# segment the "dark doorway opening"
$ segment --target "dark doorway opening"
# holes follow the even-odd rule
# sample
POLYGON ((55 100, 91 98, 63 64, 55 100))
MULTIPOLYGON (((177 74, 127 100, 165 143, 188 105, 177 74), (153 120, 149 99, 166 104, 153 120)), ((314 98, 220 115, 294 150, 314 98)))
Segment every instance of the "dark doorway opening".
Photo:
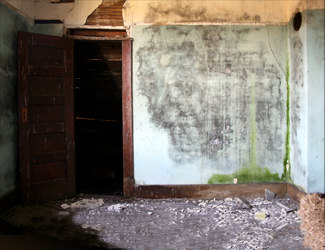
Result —
POLYGON ((74 66, 75 108, 75 131, 76 153, 76 171, 77 191, 83 193, 109 194, 112 195, 122 195, 123 189, 123 174, 122 123, 122 41, 80 41, 75 41, 74 48, 74 66))

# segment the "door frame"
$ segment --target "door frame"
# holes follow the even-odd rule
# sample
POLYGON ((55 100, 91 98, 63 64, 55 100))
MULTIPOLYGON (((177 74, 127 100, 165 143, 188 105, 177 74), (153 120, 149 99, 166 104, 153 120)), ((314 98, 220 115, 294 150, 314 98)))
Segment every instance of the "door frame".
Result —
POLYGON ((134 177, 134 169, 133 146, 133 108, 132 104, 133 100, 132 95, 132 40, 131 39, 127 40, 123 40, 122 43, 122 114, 123 148, 123 195, 128 197, 133 195, 134 193, 135 182, 134 177))
POLYGON ((67 37, 73 40, 103 41, 121 41, 122 45, 122 116, 123 156, 123 196, 129 197, 134 195, 135 187, 134 172, 133 139, 133 108, 132 101, 133 103, 132 94, 132 38, 126 37, 105 37, 91 36, 69 35, 68 33, 67 37))

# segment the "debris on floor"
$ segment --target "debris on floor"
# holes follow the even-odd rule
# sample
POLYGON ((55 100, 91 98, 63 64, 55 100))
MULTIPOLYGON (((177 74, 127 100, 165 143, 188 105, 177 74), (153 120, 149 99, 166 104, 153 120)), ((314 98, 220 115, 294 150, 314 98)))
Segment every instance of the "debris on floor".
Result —
POLYGON ((309 247, 315 250, 325 250, 325 197, 321 197, 321 195, 317 194, 308 194, 300 200, 300 208, 298 214, 301 218, 302 222, 301 223, 301 230, 305 236, 304 240, 304 244, 309 247))
POLYGON ((271 200, 275 199, 276 194, 268 189, 265 189, 265 199, 267 200, 271 200))
POLYGON ((103 199, 96 199, 93 198, 89 199, 83 199, 79 201, 73 203, 69 205, 65 203, 61 205, 61 208, 65 209, 70 208, 91 208, 93 209, 99 207, 104 204, 103 199))
POLYGON ((65 240, 74 239, 89 245, 104 247, 113 246, 119 249, 212 249, 231 249, 235 250, 256 249, 265 249, 308 250, 302 243, 303 237, 300 231, 300 221, 296 211, 298 204, 289 198, 276 198, 272 200, 267 200, 263 198, 248 199, 232 197, 221 200, 215 200, 167 199, 161 200, 113 198, 109 196, 98 199, 83 196, 83 197, 54 202, 36 206, 18 207, 10 212, 5 219, 12 224, 35 230, 47 235, 65 240), (293 211, 289 213, 278 203, 293 211))

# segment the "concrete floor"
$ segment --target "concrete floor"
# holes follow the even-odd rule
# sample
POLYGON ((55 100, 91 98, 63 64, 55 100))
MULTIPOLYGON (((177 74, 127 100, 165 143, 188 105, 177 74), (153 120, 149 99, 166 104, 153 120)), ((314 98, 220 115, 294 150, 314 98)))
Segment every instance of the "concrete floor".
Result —
POLYGON ((2 217, 0 223, 0 243, 1 249, 9 250, 22 249, 65 249, 185 249, 263 249, 308 250, 302 244, 303 237, 300 231, 300 220, 296 212, 298 204, 287 198, 267 200, 261 198, 242 200, 237 198, 221 200, 198 200, 176 199, 157 200, 137 199, 124 199, 120 197, 98 196, 80 196, 70 199, 29 206, 18 206, 6 212, 2 217))

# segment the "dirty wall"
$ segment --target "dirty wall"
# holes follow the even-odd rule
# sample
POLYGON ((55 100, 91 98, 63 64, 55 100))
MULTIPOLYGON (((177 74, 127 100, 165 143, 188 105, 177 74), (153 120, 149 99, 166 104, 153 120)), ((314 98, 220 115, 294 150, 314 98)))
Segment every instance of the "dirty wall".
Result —
POLYGON ((320 192, 325 193, 325 184, 324 139, 325 139, 324 134, 325 129, 324 126, 324 115, 325 111, 324 106, 324 97, 325 91, 324 87, 325 83, 325 74, 324 70, 325 68, 324 59, 325 55, 324 46, 325 42, 324 38, 325 22, 325 11, 323 10, 306 11, 305 13, 307 25, 307 32, 306 36, 307 44, 307 64, 308 108, 308 180, 307 184, 308 188, 308 192, 320 192))
POLYGON ((136 184, 190 184, 225 183, 289 182, 308 192, 324 192, 324 17, 324 10, 309 10, 302 13, 302 25, 299 31, 294 30, 292 20, 285 25, 230 25, 163 25, 157 26, 136 25, 132 27, 132 35, 134 39, 133 54, 134 140, 134 164, 136 184))
POLYGON ((287 26, 134 26, 133 31, 133 52, 134 142, 135 179, 137 184, 188 184, 233 183, 235 177, 239 183, 260 182, 282 182, 281 176, 284 172, 283 167, 283 159, 286 153, 285 140, 287 131, 286 114, 287 83, 286 83, 288 51, 287 46, 287 26))
POLYGON ((32 25, 30 21, 20 15, 12 9, 0 2, 0 198, 18 188, 18 179, 19 175, 18 168, 18 132, 17 109, 17 31, 26 31, 49 34, 62 35, 62 25, 32 25))

